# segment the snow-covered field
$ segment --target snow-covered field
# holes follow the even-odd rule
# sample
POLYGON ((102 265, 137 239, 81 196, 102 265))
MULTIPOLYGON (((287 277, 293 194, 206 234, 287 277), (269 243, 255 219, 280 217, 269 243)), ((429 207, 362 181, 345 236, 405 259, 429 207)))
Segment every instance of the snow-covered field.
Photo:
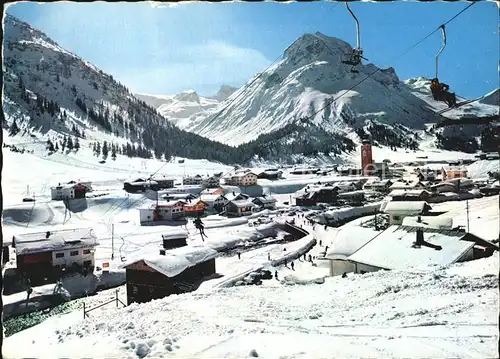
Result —
POLYGON ((4 346, 4 358, 32 356, 34 352, 40 358, 69 357, 77 346, 81 357, 116 357, 241 358, 257 355, 264 358, 373 357, 458 357, 477 358, 496 357, 498 338, 498 256, 479 261, 466 263, 428 273, 395 272, 383 271, 369 274, 327 278, 324 284, 234 287, 210 293, 195 293, 169 297, 142 305, 135 304, 120 309, 104 310, 91 318, 84 320, 80 311, 47 320, 42 324, 6 339, 4 346))
MULTIPOLYGON (((335 240, 347 242, 350 236, 362 233, 357 226, 367 218, 357 220, 335 229, 313 228, 303 219, 295 217, 296 222, 311 234, 294 243, 272 244, 242 252, 240 260, 236 255, 217 258, 217 270, 223 277, 205 282, 196 292, 167 298, 140 305, 133 304, 125 308, 103 307, 84 320, 81 310, 55 316, 36 326, 9 337, 4 343, 3 354, 7 358, 36 356, 42 358, 71 356, 75 346, 80 347, 79 356, 102 357, 219 357, 242 358, 257 353, 260 358, 351 357, 374 356, 415 357, 414 345, 419 347, 418 357, 493 357, 496 349, 498 317, 498 256, 437 270, 433 273, 385 272, 329 278, 327 261, 320 259, 335 240), (226 288, 225 283, 258 268, 266 268, 277 272, 278 279, 263 280, 263 285, 226 288), (294 266, 271 267, 270 262, 305 248, 312 238, 323 241, 309 252, 314 258, 312 263, 302 258, 293 260, 294 266)), ((119 157, 101 165, 85 145, 77 154, 44 156, 44 143, 5 136, 7 143, 35 151, 22 154, 5 149, 2 181, 4 208, 2 230, 6 239, 17 233, 68 227, 93 227, 99 239, 96 255, 97 266, 107 261, 115 271, 130 255, 143 251, 157 250, 161 242, 161 234, 178 229, 167 226, 140 226, 137 207, 154 200, 154 194, 127 194, 121 189, 123 180, 131 177, 150 175, 162 167, 159 172, 180 179, 185 174, 228 172, 230 167, 202 160, 188 160, 183 164, 119 157), (67 211, 62 203, 50 200, 50 186, 78 179, 92 181, 96 193, 104 196, 76 201, 72 211, 67 211), (33 203, 22 203, 28 187, 37 200, 33 203), (112 250, 113 229, 115 261, 110 261, 112 250)), ((229 219, 215 215, 204 218, 208 245, 219 248, 266 237, 278 230, 276 222, 249 228, 246 218, 229 219)), ((499 231, 498 195, 469 201, 469 231, 489 240, 497 238, 499 231)), ((281 202, 290 200, 287 189, 314 182, 341 179, 333 176, 292 175, 285 169, 285 181, 259 181, 281 202)), ((466 225, 466 202, 437 203, 433 208, 453 216, 455 225, 466 225)), ((480 178, 496 168, 493 161, 481 161, 470 166, 471 173, 480 178)), ((76 300, 94 306, 114 294, 112 290, 76 300)), ((188 245, 203 244, 192 223, 188 223, 188 245)), ((125 289, 119 288, 120 299, 125 300, 125 289)), ((407 153, 408 161, 416 160, 414 153, 407 153)))

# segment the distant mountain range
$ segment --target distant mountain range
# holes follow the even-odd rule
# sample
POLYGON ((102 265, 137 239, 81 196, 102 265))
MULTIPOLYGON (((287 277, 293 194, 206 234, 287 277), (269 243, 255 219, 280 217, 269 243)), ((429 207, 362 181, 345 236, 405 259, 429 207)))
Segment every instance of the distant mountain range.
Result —
MULTIPOLYGON (((418 137, 425 129, 425 124, 440 121, 431 111, 447 106, 433 100, 428 90, 429 80, 422 77, 401 82, 393 68, 379 69, 373 64, 358 65, 359 74, 351 73, 351 66, 342 63, 341 59, 352 50, 351 46, 342 40, 319 33, 303 35, 286 50, 282 60, 267 70, 255 76, 239 89, 224 84, 215 96, 201 97, 193 90, 174 95, 133 94, 123 85, 87 61, 64 49, 44 34, 27 24, 7 15, 4 19, 4 111, 9 127, 14 122, 23 130, 33 133, 44 134, 50 131, 60 136, 68 133, 77 136, 106 136, 111 140, 141 147, 141 151, 135 151, 132 155, 179 156, 207 159, 231 164, 242 163, 258 158, 286 162, 295 160, 294 155, 314 156, 320 152, 336 156, 353 151, 364 137, 371 137, 376 145, 392 147, 418 148, 418 137), (377 73, 346 93, 350 88, 378 69, 377 73)), ((497 89, 481 101, 447 113, 450 118, 454 116, 498 114, 498 106, 492 106, 499 94, 497 89)), ((435 133, 438 140, 443 133, 435 133)))

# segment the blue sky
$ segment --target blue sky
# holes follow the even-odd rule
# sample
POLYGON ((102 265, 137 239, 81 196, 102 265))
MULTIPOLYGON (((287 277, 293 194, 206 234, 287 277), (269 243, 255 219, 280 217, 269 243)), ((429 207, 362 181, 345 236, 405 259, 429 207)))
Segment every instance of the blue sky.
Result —
MULTIPOLYGON (((68 2, 38 3, 23 2, 9 6, 7 12, 41 30, 66 49, 74 52, 113 76, 135 92, 172 94, 192 88, 204 95, 214 94, 222 84, 241 85, 272 62, 297 38, 304 33, 319 31, 329 36, 335 36, 355 45, 355 26, 343 3, 321 2, 279 4, 267 2, 255 3, 189 3, 173 6, 163 3, 72 3, 68 2)), ((378 67, 394 66, 400 79, 418 76, 432 77, 434 73, 434 56, 442 43, 439 32, 397 61, 391 60, 469 4, 462 2, 406 2, 366 3, 356 2, 350 5, 360 21, 362 46, 366 57, 378 67)), ((440 80, 449 84, 458 95, 472 98, 493 90, 499 86, 499 44, 498 23, 499 9, 494 2, 481 2, 474 5, 447 26, 448 44, 440 59, 440 80)))

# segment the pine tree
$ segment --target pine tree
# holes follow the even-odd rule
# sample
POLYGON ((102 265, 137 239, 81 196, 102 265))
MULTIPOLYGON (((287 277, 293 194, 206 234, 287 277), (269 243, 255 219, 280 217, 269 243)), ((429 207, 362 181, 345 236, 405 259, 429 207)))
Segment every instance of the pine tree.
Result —
MULTIPOLYGON (((54 152, 55 148, 54 150, 54 146, 51 140, 49 139, 48 138, 46 147, 49 152, 54 152)), ((56 145, 57 147, 57 144, 56 145)))
POLYGON ((116 146, 113 144, 111 148, 111 153, 112 151, 111 156, 112 160, 116 160, 117 155, 116 150, 116 146))
POLYGON ((80 145, 79 142, 78 137, 76 137, 74 143, 74 147, 75 151, 78 151, 80 149, 80 145))
POLYGON ((59 149, 58 143, 56 141, 55 147, 55 151, 56 153, 59 149))
POLYGON ((71 151, 74 148, 73 143, 71 136, 68 136, 67 143, 67 149, 71 151))
POLYGON ((96 151, 96 155, 99 157, 101 154, 101 146, 100 142, 97 142, 96 151))
POLYGON ((108 156, 108 152, 109 152, 107 141, 104 141, 102 148, 102 154, 104 159, 106 160, 108 156))
POLYGON ((67 140, 66 136, 64 136, 61 146, 61 150, 64 151, 66 147, 67 141, 67 140))
POLYGON ((9 133, 11 136, 15 136, 20 130, 16 122, 16 120, 14 120, 11 124, 9 128, 9 133))

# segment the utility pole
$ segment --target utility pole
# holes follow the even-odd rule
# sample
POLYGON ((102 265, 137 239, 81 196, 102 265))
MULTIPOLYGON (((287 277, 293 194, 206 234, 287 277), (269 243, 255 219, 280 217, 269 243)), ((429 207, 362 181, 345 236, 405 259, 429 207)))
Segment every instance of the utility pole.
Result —
POLYGON ((469 212, 468 199, 466 202, 466 207, 467 223, 467 233, 469 233, 469 212))
POLYGON ((113 261, 114 257, 114 224, 112 224, 111 227, 111 235, 112 247, 112 251, 111 258, 113 261))

